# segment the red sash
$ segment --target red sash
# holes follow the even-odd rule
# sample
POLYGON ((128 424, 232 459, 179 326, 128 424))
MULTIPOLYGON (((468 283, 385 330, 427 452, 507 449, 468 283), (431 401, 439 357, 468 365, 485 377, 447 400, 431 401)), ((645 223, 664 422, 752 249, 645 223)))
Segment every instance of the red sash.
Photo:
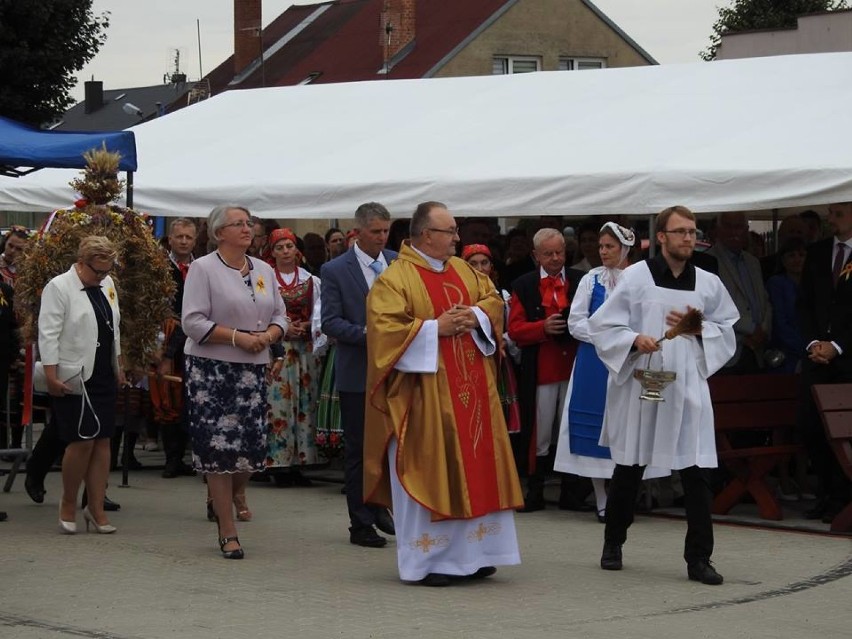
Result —
MULTIPOLYGON (((447 392, 451 397, 458 441, 460 446, 471 509, 473 517, 478 517, 501 509, 498 490, 488 386, 483 357, 470 334, 459 336, 439 337, 440 356, 448 378, 447 392)), ((436 318, 456 304, 471 305, 470 296, 464 283, 456 271, 450 267, 442 273, 419 267, 418 271, 424 283, 433 306, 436 318)))

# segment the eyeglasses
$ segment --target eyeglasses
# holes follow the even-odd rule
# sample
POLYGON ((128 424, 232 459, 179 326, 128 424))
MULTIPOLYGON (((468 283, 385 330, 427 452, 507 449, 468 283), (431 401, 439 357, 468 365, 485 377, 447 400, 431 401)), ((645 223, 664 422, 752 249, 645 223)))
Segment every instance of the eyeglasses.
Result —
POLYGON ((89 263, 84 263, 94 274, 100 278, 103 278, 110 274, 114 267, 114 265, 108 269, 104 270, 100 270, 95 268, 89 263))
POLYGON ((448 229, 443 229, 427 227, 426 230, 436 232, 445 233, 454 236, 458 234, 458 229, 455 227, 448 229))
POLYGON ((693 238, 697 236, 697 230, 693 228, 676 228, 678 229, 667 230, 661 231, 664 233, 671 234, 675 234, 683 238, 688 236, 693 238))
POLYGON ((239 222, 234 222, 227 224, 223 224, 222 227, 239 228, 250 228, 254 225, 247 221, 237 221, 239 222))

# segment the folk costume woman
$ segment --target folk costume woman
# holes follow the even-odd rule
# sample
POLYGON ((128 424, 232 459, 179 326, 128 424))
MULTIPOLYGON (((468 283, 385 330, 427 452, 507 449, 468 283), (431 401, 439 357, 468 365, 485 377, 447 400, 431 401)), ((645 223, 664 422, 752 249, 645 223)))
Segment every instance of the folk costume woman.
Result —
MULTIPOLYGON (((509 433, 520 433, 520 413, 513 359, 519 359, 519 351, 505 332, 502 339, 505 346, 505 352, 501 354, 498 382, 498 391, 503 409, 507 427, 509 433)), ((486 246, 481 244, 470 244, 462 248, 462 258, 476 270, 490 278, 496 284, 495 278, 496 274, 490 249, 486 246)), ((507 321, 510 295, 507 291, 497 288, 504 301, 505 317, 507 321)))
POLYGON ((278 485, 310 485, 310 480, 301 475, 300 468, 321 462, 316 443, 316 430, 320 375, 320 351, 327 341, 320 329, 320 279, 300 266, 301 255, 297 248, 297 239, 291 229, 275 229, 270 236, 271 256, 274 263, 276 289, 285 303, 290 324, 283 341, 283 358, 274 361, 268 393, 268 428, 266 465, 278 485))
POLYGON ((636 242, 633 231, 608 221, 599 231, 599 252, 602 265, 591 269, 580 281, 572 302, 568 322, 568 330, 579 343, 562 418, 554 467, 557 471, 591 478, 595 494, 598 520, 604 522, 606 503, 605 479, 612 477, 614 465, 608 449, 598 444, 604 412, 608 374, 590 341, 588 330, 588 320, 601 306, 617 284, 622 271, 628 264, 628 254, 636 242))

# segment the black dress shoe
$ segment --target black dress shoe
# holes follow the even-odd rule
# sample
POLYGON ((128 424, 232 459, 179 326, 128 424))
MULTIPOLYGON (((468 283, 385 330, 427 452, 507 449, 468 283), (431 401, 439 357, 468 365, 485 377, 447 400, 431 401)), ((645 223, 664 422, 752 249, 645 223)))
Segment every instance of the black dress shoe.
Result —
POLYGON ((516 512, 521 513, 528 513, 540 511, 545 509, 545 504, 544 500, 533 499, 531 500, 525 500, 524 507, 518 508, 516 512))
POLYGON ((279 472, 272 475, 273 481, 276 487, 292 487, 294 484, 294 479, 292 474, 288 472, 279 472))
POLYGON ((43 503, 46 492, 42 483, 28 477, 25 478, 25 491, 32 500, 37 503, 43 503))
POLYGON ((395 525, 392 517, 386 509, 382 508, 375 513, 375 526, 382 532, 389 535, 395 535, 395 525))
POLYGON ((715 569, 711 564, 710 559, 701 559, 688 564, 688 579, 695 581, 699 581, 704 584, 709 585, 721 585, 723 582, 723 578, 715 569))
POLYGON ((376 533, 375 529, 371 526, 367 527, 355 528, 350 528, 350 543, 356 545, 373 548, 379 548, 383 547, 387 544, 387 540, 376 533))
POLYGON ((605 542, 602 553, 600 563, 602 569, 607 570, 621 570, 623 566, 622 559, 622 546, 619 544, 609 543, 605 542))
POLYGON ((447 575, 439 573, 430 573, 418 583, 424 586, 433 587, 445 587, 451 585, 452 581, 451 577, 447 575))
POLYGON ((121 506, 116 502, 112 501, 109 497, 105 496, 104 501, 104 511, 116 511, 120 510, 121 506))
POLYGON ((558 504, 558 508, 561 510, 580 512, 592 512, 596 510, 595 507, 582 501, 571 495, 561 495, 558 504))
POLYGON ((302 487, 311 487, 314 485, 312 480, 308 477, 304 476, 301 472, 297 470, 292 475, 292 482, 295 486, 302 487))
POLYGON ((606 509, 602 509, 597 511, 596 515, 598 523, 605 524, 606 522, 606 509))
POLYGON ((0 511, 0 522, 5 521, 8 519, 8 516, 6 512, 4 511, 0 511))
POLYGON ((470 579, 478 580, 479 579, 484 579, 493 575, 497 572, 496 567, 491 566, 487 566, 478 569, 477 571, 469 576, 470 579))

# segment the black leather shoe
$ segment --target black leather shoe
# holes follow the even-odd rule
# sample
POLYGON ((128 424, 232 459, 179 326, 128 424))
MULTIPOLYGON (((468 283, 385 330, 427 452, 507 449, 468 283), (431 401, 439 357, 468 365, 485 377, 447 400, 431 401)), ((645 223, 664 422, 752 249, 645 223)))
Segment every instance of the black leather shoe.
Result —
POLYGON ((622 546, 619 544, 609 543, 605 542, 602 553, 600 563, 602 569, 607 570, 621 570, 623 566, 622 559, 622 546))
POLYGON ((447 575, 439 573, 430 573, 418 583, 424 586, 433 587, 445 587, 451 585, 452 581, 451 577, 447 575))
POLYGON ((180 474, 177 467, 173 465, 167 464, 161 474, 161 477, 169 479, 173 478, 177 478, 180 474))
POLYGON ((43 503, 46 492, 42 483, 28 477, 25 478, 25 490, 29 497, 36 503, 43 503))
POLYGON ((116 511, 120 510, 121 506, 116 502, 112 501, 109 497, 105 496, 104 501, 104 511, 116 511))
POLYGON ((710 560, 701 559, 688 564, 688 579, 695 581, 699 581, 704 584, 709 585, 721 585, 723 582, 723 578, 715 569, 711 564, 710 560))
POLYGON ((595 507, 582 501, 571 495, 561 495, 558 504, 558 508, 561 510, 580 512, 592 512, 597 509, 595 507))
POLYGON ((360 528, 350 528, 350 543, 356 545, 373 548, 379 548, 383 547, 387 544, 387 540, 376 533, 375 529, 372 526, 360 528))
POLYGON ((388 510, 381 508, 375 513, 375 526, 382 532, 389 535, 395 535, 395 525, 392 517, 388 510))
POLYGON ((484 579, 493 575, 497 572, 496 568, 492 566, 487 566, 479 569, 474 573, 469 576, 470 579, 484 579))
POLYGON ((598 523, 605 524, 606 522, 606 509, 602 509, 597 511, 596 515, 598 523))
POLYGON ((521 513, 528 513, 540 511, 545 509, 545 503, 543 499, 540 500, 536 499, 525 499, 524 505, 522 508, 518 508, 516 512, 521 513))
POLYGON ((8 516, 6 512, 4 511, 0 511, 0 522, 5 521, 8 519, 8 516))

